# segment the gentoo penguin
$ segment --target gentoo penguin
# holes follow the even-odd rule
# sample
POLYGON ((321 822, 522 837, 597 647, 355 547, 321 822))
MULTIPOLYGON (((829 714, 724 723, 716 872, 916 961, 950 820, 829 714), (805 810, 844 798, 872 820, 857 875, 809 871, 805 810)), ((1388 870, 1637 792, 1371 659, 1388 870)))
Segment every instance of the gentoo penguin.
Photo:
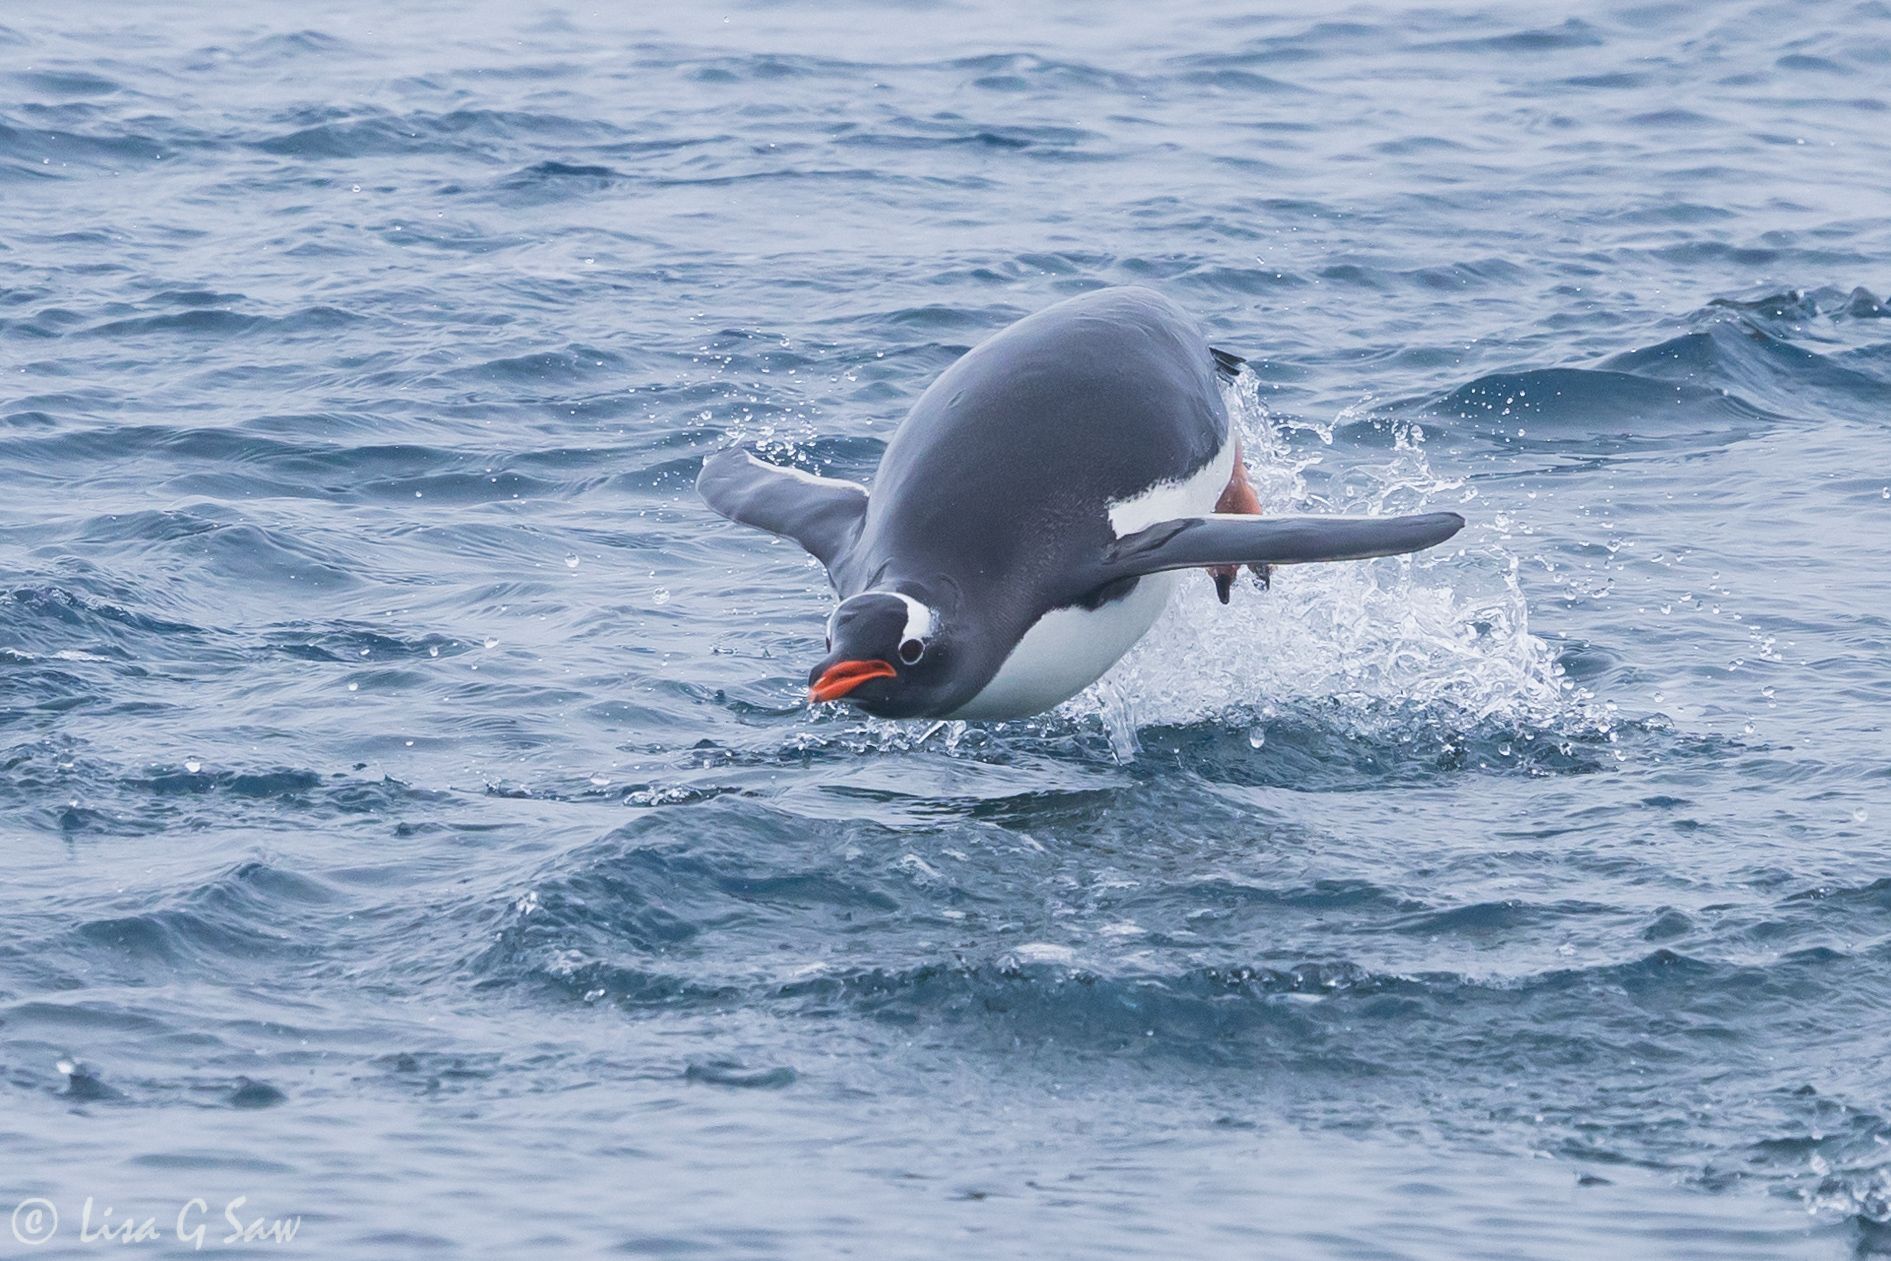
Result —
POLYGON ((1362 559, 1417 551, 1451 538, 1465 523, 1450 511, 1398 517, 1260 516, 1217 379, 1241 361, 1209 347, 1197 325, 1172 302, 1147 288, 1121 287, 1088 292, 1022 319, 965 353, 923 393, 884 450, 872 489, 765 462, 737 448, 707 458, 696 485, 709 506, 728 519, 791 539, 823 563, 840 602, 826 624, 828 656, 810 672, 810 702, 846 701, 880 717, 1000 720, 1047 711, 1095 681, 1147 632, 1169 600, 1179 570, 1208 568, 1224 600, 1235 567, 1362 559))

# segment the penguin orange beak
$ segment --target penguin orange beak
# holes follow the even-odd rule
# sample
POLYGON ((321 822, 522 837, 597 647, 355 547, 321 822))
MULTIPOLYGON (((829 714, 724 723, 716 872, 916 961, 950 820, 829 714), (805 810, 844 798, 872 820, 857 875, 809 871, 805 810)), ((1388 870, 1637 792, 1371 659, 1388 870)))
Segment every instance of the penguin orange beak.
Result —
POLYGON ((826 669, 809 688, 809 703, 831 702, 841 699, 869 680, 894 676, 898 673, 888 661, 876 660, 844 660, 826 669))

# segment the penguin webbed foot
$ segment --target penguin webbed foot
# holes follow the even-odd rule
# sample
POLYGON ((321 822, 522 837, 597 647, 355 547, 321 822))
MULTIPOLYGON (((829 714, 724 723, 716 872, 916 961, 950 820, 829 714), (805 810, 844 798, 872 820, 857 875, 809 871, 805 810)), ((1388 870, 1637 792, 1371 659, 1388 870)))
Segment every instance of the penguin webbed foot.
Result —
MULTIPOLYGON (((1215 510, 1217 514, 1261 516, 1263 507, 1248 476, 1240 443, 1237 437, 1234 459, 1229 479, 1219 495, 1215 510)), ((1207 569, 1214 580, 1218 599, 1223 606, 1229 604, 1233 584, 1242 566, 1238 564, 1212 566, 1207 569)), ((1271 564, 1255 563, 1246 566, 1255 578, 1257 588, 1264 591, 1271 588, 1271 564)), ((1232 375, 1245 361, 1220 351, 1212 351, 1219 364, 1232 375)))
MULTIPOLYGON (((1216 566, 1208 570, 1214 582, 1218 600, 1224 606, 1229 604, 1234 582, 1240 571, 1241 566, 1216 566)), ((1251 564, 1246 567, 1253 576, 1256 590, 1266 591, 1271 589, 1272 566, 1267 564, 1251 564)))

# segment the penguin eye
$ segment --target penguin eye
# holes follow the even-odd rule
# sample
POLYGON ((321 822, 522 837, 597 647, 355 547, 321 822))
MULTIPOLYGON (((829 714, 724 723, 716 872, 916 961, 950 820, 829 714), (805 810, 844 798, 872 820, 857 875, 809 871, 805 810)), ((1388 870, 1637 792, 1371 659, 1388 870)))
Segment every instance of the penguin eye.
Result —
POLYGON ((916 664, 923 658, 925 651, 925 645, 922 640, 915 638, 907 638, 900 643, 898 653, 901 661, 908 665, 916 664))

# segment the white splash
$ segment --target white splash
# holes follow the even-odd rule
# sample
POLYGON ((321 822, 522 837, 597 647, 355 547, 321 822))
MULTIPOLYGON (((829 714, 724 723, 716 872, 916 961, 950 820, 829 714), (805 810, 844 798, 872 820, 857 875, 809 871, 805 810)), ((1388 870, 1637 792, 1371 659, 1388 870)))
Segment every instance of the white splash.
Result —
MULTIPOLYGON (((1515 555, 1480 540, 1474 526, 1453 543, 1418 556, 1370 562, 1279 567, 1265 593, 1239 582, 1231 606, 1218 605, 1209 576, 1186 576, 1176 598, 1148 635, 1096 687, 1066 704, 1060 717, 1120 725, 1122 697, 1130 698, 1137 727, 1218 722, 1245 725, 1295 711, 1361 734, 1418 721, 1447 734, 1498 725, 1576 733, 1606 726, 1588 693, 1565 678, 1549 643, 1531 633, 1515 555)), ((1332 427, 1290 426, 1271 417, 1258 398, 1255 379, 1245 373, 1229 391, 1230 412, 1242 430, 1251 477, 1266 509, 1281 512, 1398 513, 1466 505, 1476 492, 1431 469, 1417 425, 1396 425, 1393 447, 1336 470, 1329 464, 1332 427), (1315 495, 1308 474, 1317 468, 1322 493, 1315 495)))

